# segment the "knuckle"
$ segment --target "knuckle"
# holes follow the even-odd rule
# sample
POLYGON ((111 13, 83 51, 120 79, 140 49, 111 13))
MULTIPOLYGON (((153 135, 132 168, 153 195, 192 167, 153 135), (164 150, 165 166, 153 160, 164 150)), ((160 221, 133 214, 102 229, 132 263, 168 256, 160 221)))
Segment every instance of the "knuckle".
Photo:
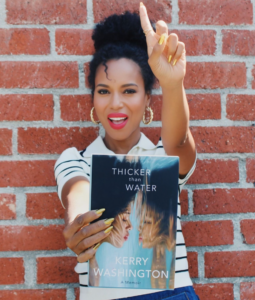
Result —
POLYGON ((183 42, 179 42, 179 46, 183 49, 185 49, 185 44, 183 42))
POLYGON ((70 250, 72 246, 70 241, 68 241, 70 240, 66 241, 66 245, 70 250))
POLYGON ((82 215, 80 215, 76 217, 76 222, 78 226, 82 226, 83 224, 83 219, 82 215))
POLYGON ((178 35, 176 33, 172 33, 170 34, 171 38, 178 39, 178 35))
POLYGON ((85 239, 84 239, 82 243, 82 248, 85 250, 89 248, 88 243, 85 239))
POLYGON ((66 241, 68 239, 68 235, 67 228, 64 228, 62 233, 66 241))
POLYGON ((156 26, 162 27, 166 27, 166 23, 162 20, 158 20, 160 21, 157 21, 156 26))
POLYGON ((88 234, 88 229, 89 228, 86 227, 82 228, 81 233, 82 237, 86 237, 88 234))

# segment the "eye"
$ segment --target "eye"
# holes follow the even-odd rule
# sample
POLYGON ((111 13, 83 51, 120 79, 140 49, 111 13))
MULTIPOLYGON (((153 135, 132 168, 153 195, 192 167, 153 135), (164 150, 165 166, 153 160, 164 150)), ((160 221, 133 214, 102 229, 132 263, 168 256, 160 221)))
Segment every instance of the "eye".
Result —
POLYGON ((98 93, 102 95, 107 94, 110 92, 106 89, 101 89, 97 91, 99 92, 98 93))
POLYGON ((124 94, 132 94, 136 93, 136 90, 132 89, 126 89, 124 92, 124 94))
POLYGON ((144 221, 144 224, 152 224, 152 222, 150 221, 144 221))

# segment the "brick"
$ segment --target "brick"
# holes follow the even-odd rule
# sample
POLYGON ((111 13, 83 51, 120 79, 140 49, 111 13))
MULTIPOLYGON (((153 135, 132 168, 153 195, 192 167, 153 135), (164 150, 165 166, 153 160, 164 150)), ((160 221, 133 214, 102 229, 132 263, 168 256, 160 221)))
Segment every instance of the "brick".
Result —
POLYGON ((215 214, 238 213, 244 213, 255 212, 255 190, 251 188, 252 189, 238 189, 215 189, 193 190, 193 199, 194 205, 193 209, 195 215, 204 214, 215 214))
POLYGON ((51 25, 56 24, 83 24, 87 22, 87 0, 57 0, 45 1, 41 0, 35 1, 11 0, 6 0, 7 19, 7 23, 14 24, 47 24, 51 25))
POLYGON ((222 251, 218 252, 205 252, 205 277, 208 278, 235 277, 250 277, 255 275, 255 251, 222 251))
POLYGON ((191 177, 188 182, 190 184, 197 184, 218 183, 224 183, 239 182, 239 175, 238 160, 234 159, 232 160, 210 159, 205 159, 203 160, 197 160, 196 168, 193 175, 191 177))
POLYGON ((23 299, 30 300, 66 300, 66 290, 64 289, 55 289, 51 290, 49 289, 42 290, 44 289, 38 290, 33 290, 35 289, 31 290, 0 290, 0 299, 3 300, 25 300, 23 299))
POLYGON ((142 132, 156 145, 158 143, 159 139, 161 136, 161 128, 159 127, 143 127, 142 129, 141 127, 141 132, 142 132))
POLYGON ((249 157, 246 161, 246 165, 247 177, 246 181, 249 182, 253 182, 254 184, 255 180, 255 159, 249 159, 249 157))
POLYGON ((75 295, 75 300, 79 300, 80 298, 80 288, 76 288, 74 289, 75 295))
POLYGON ((28 55, 45 55, 50 54, 50 44, 49 31, 46 29, 24 29, 15 28, 11 29, 0 29, 0 55, 19 55, 23 54, 28 55))
POLYGON ((162 95, 152 95, 151 97, 150 106, 152 109, 154 114, 153 119, 153 121, 159 121, 161 120, 161 116, 162 100, 162 95))
POLYGON ((228 245, 232 245, 234 237, 233 232, 233 226, 232 221, 199 221, 195 222, 182 222, 182 229, 186 244, 186 246, 209 246, 228 245))
POLYGON ((220 94, 188 94, 187 97, 188 102, 190 111, 190 120, 194 120, 221 119, 221 99, 220 94))
POLYGON ((193 127, 191 131, 195 141, 198 153, 255 153, 255 128, 251 127, 193 127))
POLYGON ((252 24, 253 18, 253 9, 252 4, 250 0, 242 0, 238 1, 224 0, 179 0, 179 23, 182 24, 205 25, 231 25, 252 24))
POLYGON ((18 226, 0 226, 0 240, 6 241, 0 245, 0 251, 21 251, 44 250, 55 250, 66 249, 66 245, 62 234, 64 227, 63 225, 54 225, 44 226, 40 225, 36 226, 18 226))
POLYGON ((15 195, 11 194, 0 194, 0 220, 9 220, 16 219, 16 199, 15 195))
POLYGON ((92 33, 92 30, 74 29, 57 29, 56 32, 56 52, 60 55, 92 55, 94 52, 94 46, 93 41, 91 37, 92 33))
POLYGON ((44 160, 40 161, 0 161, 0 187, 15 187, 36 186, 55 186, 56 184, 53 171, 55 162, 54 160, 44 160))
POLYGON ((255 49, 254 51, 255 43, 255 31, 243 30, 223 30, 222 32, 223 36, 223 40, 222 53, 224 54, 233 55, 250 56, 254 56, 255 54, 255 49))
POLYGON ((188 191, 186 190, 182 190, 180 196, 181 210, 181 214, 184 215, 188 215, 188 206, 189 208, 188 199, 188 191))
POLYGON ((65 213, 64 209, 61 204, 59 199, 57 193, 31 193, 27 194, 26 195, 27 199, 26 204, 26 217, 31 220, 38 219, 63 219, 65 213))
POLYGON ((71 127, 69 128, 29 128, 25 129, 21 128, 18 129, 18 152, 25 154, 50 154, 61 153, 67 148, 71 147, 75 147, 80 150, 86 148, 91 142, 97 138, 99 130, 99 128, 91 127, 82 128, 78 127, 71 127))
POLYGON ((227 118, 231 120, 242 121, 253 121, 255 118, 255 96, 253 95, 245 95, 231 94, 227 96, 227 101, 226 106, 227 118))
POLYGON ((234 300, 234 294, 233 289, 234 287, 232 283, 211 283, 209 284, 194 284, 194 288, 196 293, 200 298, 200 299, 213 300, 219 300, 217 299, 226 300, 234 300))
POLYGON ((0 270, 1 268, 0 277, 0 285, 19 284, 23 284, 24 282, 24 278, 25 272, 24 267, 24 263, 22 258, 0 258, 0 270))
POLYGON ((240 285, 240 299, 243 300, 254 300, 255 296, 255 282, 241 282, 240 285))
POLYGON ((188 252, 187 255, 188 263, 189 267, 189 271, 191 278, 197 278, 198 276, 198 256, 197 252, 188 252))
POLYGON ((15 88, 79 88, 78 70, 78 66, 77 62, 24 62, 2 61, 0 64, 0 88, 7 88, 5 89, 15 88))
POLYGON ((236 88, 246 88, 247 84, 246 75, 246 67, 245 63, 235 62, 187 62, 187 70, 185 78, 185 85, 184 83, 186 89, 213 89, 236 88))
POLYGON ((52 95, 35 95, 37 94, 29 95, 8 94, 6 95, 0 95, 0 121, 37 121, 41 120, 46 121, 52 121, 53 119, 54 108, 53 97, 52 95))
POLYGON ((78 274, 75 273, 74 268, 77 263, 77 261, 76 257, 40 257, 38 258, 37 259, 37 283, 41 284, 58 283, 77 283, 78 281, 78 274))
POLYGON ((93 106, 91 95, 62 95, 61 94, 60 99, 61 119, 65 121, 90 121, 90 112, 93 106))
MULTIPOLYGON (((93 10, 95 21, 95 23, 101 21, 108 16, 115 13, 120 14, 126 11, 134 11, 139 12, 139 2, 135 0, 111 0, 107 1, 101 0, 93 0, 93 10)), ((147 9, 148 14, 150 18, 154 21, 163 20, 167 23, 170 23, 172 20, 171 16, 172 14, 172 6, 170 2, 166 0, 144 0, 143 2, 147 9)))
POLYGON ((243 243, 246 244, 255 244, 255 235, 254 237, 255 229, 255 220, 241 220, 240 224, 241 228, 241 232, 243 237, 243 243))
POLYGON ((216 50, 216 43, 215 39, 216 35, 216 31, 212 30, 176 30, 168 32, 171 33, 175 33, 178 35, 179 41, 183 42, 185 44, 186 54, 188 56, 212 55, 214 55, 216 50))
POLYGON ((0 155, 11 155, 12 153, 12 130, 3 128, 1 128, 0 131, 0 155))
POLYGON ((252 81, 252 89, 255 89, 255 66, 254 64, 252 71, 253 80, 252 81))

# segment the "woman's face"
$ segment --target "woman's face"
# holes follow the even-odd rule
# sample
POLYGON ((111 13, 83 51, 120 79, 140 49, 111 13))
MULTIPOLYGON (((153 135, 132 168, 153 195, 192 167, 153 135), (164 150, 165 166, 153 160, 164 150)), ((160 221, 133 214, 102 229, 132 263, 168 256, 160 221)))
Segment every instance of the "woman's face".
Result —
POLYGON ((105 137, 106 141, 110 139, 121 141, 130 138, 139 139, 140 135, 140 130, 139 125, 146 107, 149 103, 149 96, 145 92, 144 83, 140 68, 134 61, 124 58, 116 60, 111 60, 107 62, 107 75, 105 71, 105 66, 100 65, 97 70, 95 80, 94 105, 96 113, 106 132, 105 137))
POLYGON ((139 228, 138 227, 139 233, 139 244, 142 243, 143 248, 149 248, 153 247, 154 243, 154 236, 153 219, 148 213, 146 213, 143 220, 141 217, 139 228))
POLYGON ((107 241, 117 248, 121 248, 123 246, 124 242, 128 240, 129 236, 129 232, 132 228, 133 229, 132 225, 130 221, 131 207, 131 203, 130 203, 124 212, 117 215, 115 218, 114 222, 112 223, 113 227, 113 229, 107 241))

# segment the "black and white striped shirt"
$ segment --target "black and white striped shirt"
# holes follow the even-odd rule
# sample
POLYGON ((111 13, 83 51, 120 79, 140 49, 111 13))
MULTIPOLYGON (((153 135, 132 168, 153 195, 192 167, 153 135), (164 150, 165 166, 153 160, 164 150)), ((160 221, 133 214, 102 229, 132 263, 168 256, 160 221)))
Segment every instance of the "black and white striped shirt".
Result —
MULTIPOLYGON (((63 187, 67 181, 76 176, 83 176, 89 180, 90 180, 90 166, 92 154, 106 154, 111 155, 115 154, 111 150, 107 149, 101 137, 99 137, 85 149, 79 152, 75 147, 65 150, 55 164, 55 176, 58 187, 58 193, 60 200, 63 187)), ((128 297, 160 291, 159 290, 129 289, 96 288, 87 287, 88 283, 88 263, 78 263, 75 270, 79 274, 80 284, 80 300, 105 300, 128 297)), ((176 246, 175 279, 175 288, 183 287, 192 285, 188 269, 187 252, 181 226, 181 211, 180 202, 178 199, 176 246)), ((128 154, 137 155, 151 155, 166 156, 161 140, 155 145, 142 133, 139 142, 130 150, 128 154)), ((179 193, 180 193, 184 185, 192 174, 195 168, 195 163, 185 178, 179 180, 179 193)), ((89 202, 87 205, 89 209, 89 202)))

